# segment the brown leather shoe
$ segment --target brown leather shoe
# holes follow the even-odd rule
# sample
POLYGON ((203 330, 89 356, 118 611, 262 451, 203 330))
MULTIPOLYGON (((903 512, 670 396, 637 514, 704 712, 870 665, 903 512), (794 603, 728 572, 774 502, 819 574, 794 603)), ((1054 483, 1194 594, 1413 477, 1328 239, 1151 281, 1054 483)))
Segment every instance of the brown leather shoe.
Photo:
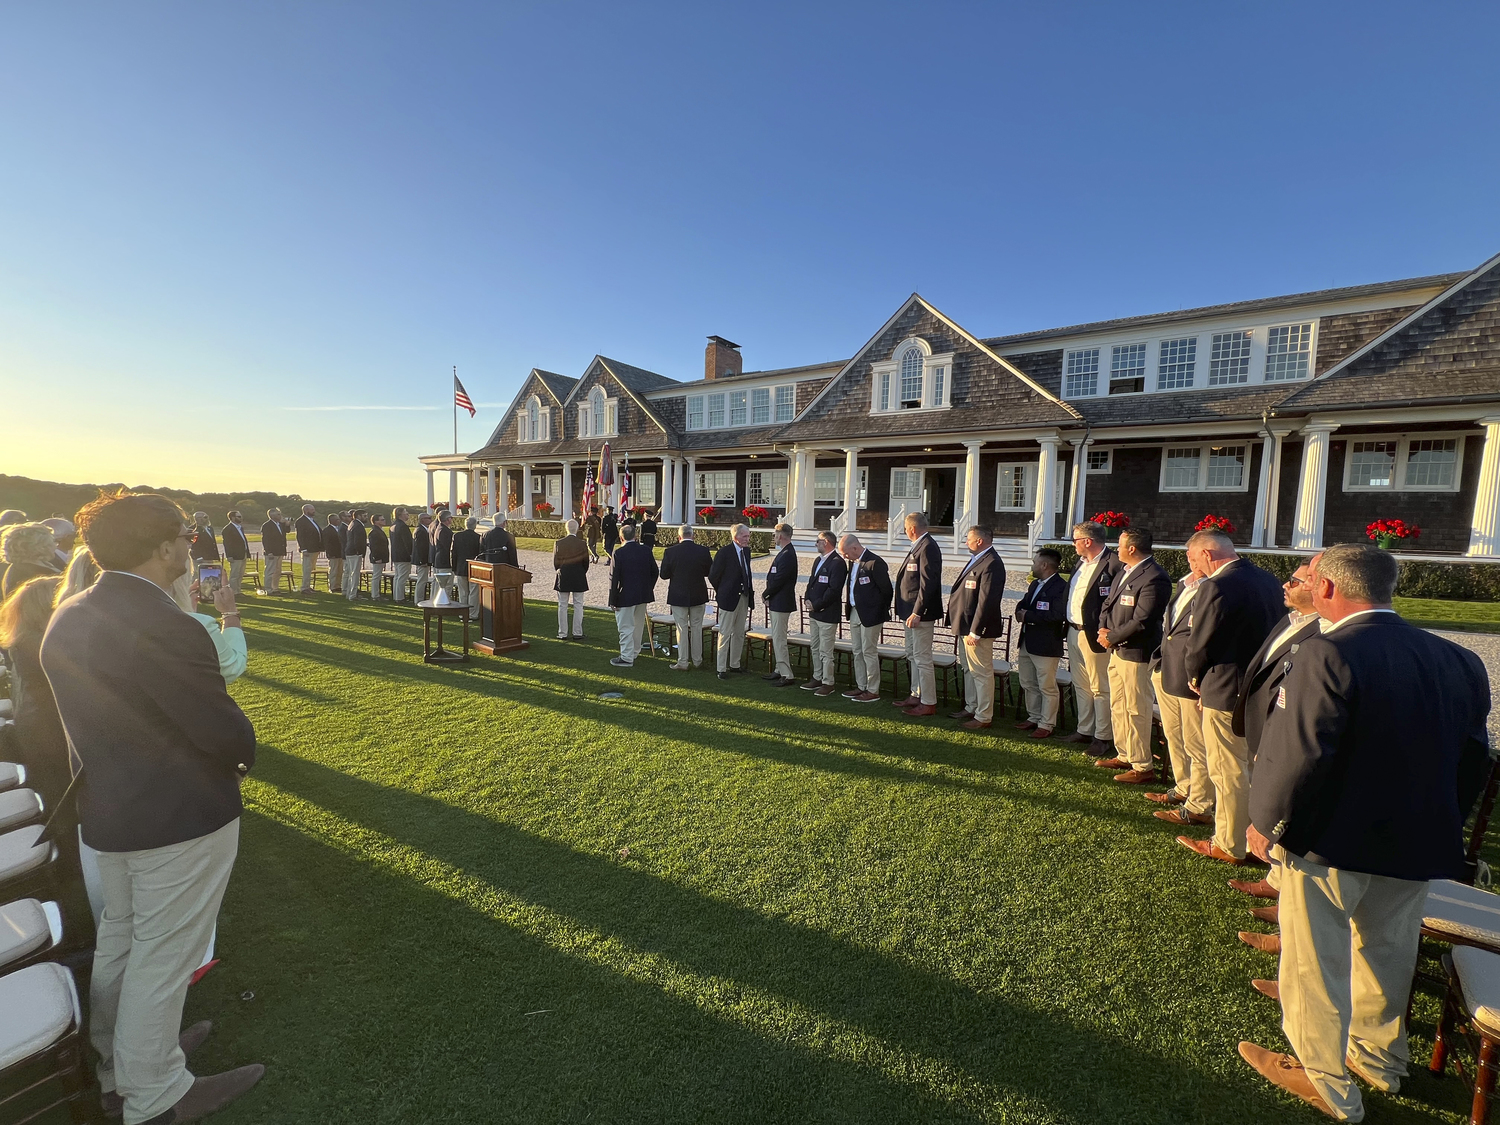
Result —
POLYGON ((918 704, 904 709, 904 713, 909 716, 916 718, 933 716, 937 714, 937 709, 935 705, 918 704))
POLYGON ((1063 741, 1076 744, 1083 744, 1092 743, 1093 739, 1091 735, 1080 734, 1076 731, 1065 737, 1063 741))
POLYGON ((1241 941, 1252 948, 1262 952, 1277 955, 1281 954, 1281 939, 1279 934, 1270 934, 1242 931, 1237 935, 1241 941))
POLYGON ((1214 845, 1211 840, 1201 840, 1179 835, 1176 839, 1179 844, 1202 856, 1237 866, 1246 864, 1244 859, 1238 859, 1214 845))
POLYGON ((1241 1041, 1238 1046, 1240 1056, 1267 1080, 1329 1116, 1336 1117, 1331 1108, 1313 1086, 1302 1065, 1294 1056, 1271 1051, 1248 1041, 1241 1041))
POLYGON ((1264 979, 1252 979, 1251 985, 1259 993, 1279 1002, 1279 981, 1264 979))
POLYGON ((966 709, 949 713, 948 718, 956 720, 967 720, 973 717, 972 712, 966 709))
POLYGON ((1271 906, 1251 908, 1250 913, 1255 919, 1268 924, 1279 925, 1279 905, 1271 905, 1271 906))
POLYGON ((1118 758, 1112 757, 1110 758, 1097 760, 1093 763, 1095 767, 1109 769, 1129 769, 1130 763, 1118 758))
POLYGON ((1053 732, 1045 727, 1038 726, 1031 734, 1031 738, 1037 740, 1047 739, 1051 737, 1053 732))
POLYGON ((1244 894, 1254 897, 1273 899, 1279 898, 1279 891, 1264 879, 1255 881, 1237 880, 1231 880, 1227 883, 1231 888, 1244 894))
POLYGON ((1205 814, 1191 813, 1182 806, 1172 809, 1156 810, 1152 815, 1156 818, 1167 822, 1184 826, 1193 825, 1209 825, 1213 823, 1213 818, 1205 814))
MULTIPOLYGON (((204 1020, 196 1023, 183 1031, 179 1037, 179 1048, 188 1056, 195 1052, 207 1039, 213 1028, 212 1021, 204 1020)), ((106 1117, 113 1118, 123 1118, 124 1098, 116 1091, 101 1093, 101 1106, 106 1117)))
POLYGON ((855 687, 841 693, 844 698, 854 699, 864 694, 863 688, 855 687))
POLYGON ((1027 731, 1036 729, 1039 724, 1026 720, 1015 724, 1013 729, 1027 731))
POLYGON ((265 1068, 260 1064, 251 1064, 218 1074, 196 1078, 189 1090, 171 1109, 149 1120, 145 1125, 172 1125, 199 1120, 223 1109, 252 1088, 264 1076, 265 1068))
POLYGON ((833 685, 821 685, 812 693, 817 697, 825 697, 834 694, 836 690, 833 685))
POLYGON ((991 726, 991 722, 983 722, 976 719, 972 719, 962 724, 964 729, 974 730, 989 729, 991 726))
POLYGON ((920 706, 922 701, 919 695, 912 695, 904 699, 896 702, 892 705, 898 709, 902 709, 913 706, 920 706))
POLYGON ((878 701, 880 696, 876 693, 864 691, 852 697, 853 701, 861 703, 870 703, 878 701))
POLYGON ((1147 799, 1155 803, 1166 805, 1180 805, 1185 803, 1185 796, 1178 794, 1174 791, 1156 792, 1143 794, 1147 799))
POLYGON ((1114 781, 1122 784, 1137 785, 1154 783, 1156 779, 1154 770, 1144 770, 1131 769, 1113 776, 1114 781))

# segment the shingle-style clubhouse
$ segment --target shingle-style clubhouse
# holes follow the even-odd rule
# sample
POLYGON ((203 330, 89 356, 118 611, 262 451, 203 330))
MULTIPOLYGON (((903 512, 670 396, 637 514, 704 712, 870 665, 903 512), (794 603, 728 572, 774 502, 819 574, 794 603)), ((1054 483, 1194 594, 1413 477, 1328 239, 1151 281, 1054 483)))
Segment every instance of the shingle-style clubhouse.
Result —
POLYGON ((607 440, 616 463, 629 459, 635 503, 661 509, 667 523, 733 522, 748 504, 784 515, 800 531, 855 528, 883 545, 907 512, 924 511, 940 534, 981 522, 995 526, 1004 555, 1023 556, 1037 541, 1067 537, 1071 522, 1106 509, 1123 512, 1163 543, 1182 543, 1205 514, 1227 517, 1243 547, 1305 549, 1366 538, 1367 523, 1394 516, 1423 529, 1414 550, 1430 555, 1500 557, 1500 258, 1499 254, 1471 271, 1341 288, 985 338, 974 335, 915 293, 848 359, 746 373, 738 344, 709 336, 702 378, 684 382, 598 355, 577 378, 534 368, 485 447, 466 455, 423 457, 431 504, 434 472, 469 475, 469 496, 498 498, 512 516, 529 517, 542 499, 564 516, 581 503, 585 465, 607 440))

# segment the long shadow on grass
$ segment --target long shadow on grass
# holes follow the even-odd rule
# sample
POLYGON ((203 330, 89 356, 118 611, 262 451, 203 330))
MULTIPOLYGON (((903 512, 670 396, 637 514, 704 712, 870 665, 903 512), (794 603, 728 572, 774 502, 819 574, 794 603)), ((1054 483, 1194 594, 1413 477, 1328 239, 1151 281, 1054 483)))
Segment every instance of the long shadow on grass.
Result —
MULTIPOLYGON (((601 859, 412 792, 376 785, 265 747, 257 771, 263 779, 329 811, 463 870, 467 874, 530 903, 539 904, 648 953, 657 953, 695 970, 769 992, 856 1027, 899 1049, 939 1060, 982 1082, 1038 1100, 1073 1120, 1122 1122, 1283 1120, 1288 1107, 1249 1076, 1226 1083, 1134 1045, 991 994, 980 994, 952 979, 856 946, 826 934, 707 897, 649 874, 601 859)), ((724 1026, 714 1035, 739 1033, 724 1026)))

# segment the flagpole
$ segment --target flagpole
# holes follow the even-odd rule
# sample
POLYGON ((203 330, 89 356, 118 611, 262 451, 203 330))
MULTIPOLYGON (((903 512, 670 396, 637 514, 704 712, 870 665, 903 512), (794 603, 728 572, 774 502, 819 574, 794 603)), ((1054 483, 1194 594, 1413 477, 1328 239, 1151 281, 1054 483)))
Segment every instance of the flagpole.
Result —
POLYGON ((457 387, 456 364, 453 367, 454 389, 453 400, 453 452, 456 456, 457 450, 457 420, 456 416, 457 404, 457 398, 456 391, 457 387))

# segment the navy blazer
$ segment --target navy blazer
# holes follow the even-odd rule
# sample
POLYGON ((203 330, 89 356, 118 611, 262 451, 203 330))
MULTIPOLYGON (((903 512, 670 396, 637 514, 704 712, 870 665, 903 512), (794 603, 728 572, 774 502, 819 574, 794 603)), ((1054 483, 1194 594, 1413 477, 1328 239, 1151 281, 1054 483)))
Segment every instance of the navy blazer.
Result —
POLYGON ((887 564, 880 556, 866 548, 850 569, 856 573, 851 577, 846 576, 844 606, 846 619, 853 620, 856 613, 863 627, 873 627, 891 619, 890 610, 894 593, 887 564), (852 580, 853 600, 851 605, 848 593, 852 580))
POLYGON ((453 571, 458 575, 467 577, 469 561, 479 556, 482 550, 482 540, 478 532, 464 529, 454 533, 451 550, 453 571))
POLYGON ((65 601, 51 617, 40 654, 69 741, 82 768, 78 805, 84 841, 100 851, 121 852, 158 848, 202 837, 227 825, 242 814, 238 779, 255 764, 255 734, 252 724, 228 694, 214 646, 205 629, 152 583, 129 573, 106 571, 94 586, 65 601))
POLYGON ((190 554, 192 558, 202 561, 215 560, 220 559, 220 554, 214 531, 211 525, 205 525, 202 529, 195 528, 191 540, 190 554))
POLYGON ((1176 698, 1197 701, 1198 697, 1188 685, 1188 677, 1184 664, 1184 657, 1193 626, 1193 608, 1202 588, 1196 589, 1175 619, 1171 618, 1172 607, 1181 595, 1187 581, 1186 576, 1173 591, 1163 623, 1162 641, 1153 661, 1153 671, 1161 673, 1161 691, 1176 698))
POLYGON ((323 550, 322 528, 313 517, 303 514, 295 522, 296 541, 300 552, 317 554, 323 550))
POLYGON ((285 525, 275 520, 268 519, 262 526, 261 531, 262 552, 267 557, 284 557, 287 553, 287 539, 285 525))
POLYGON ((924 533, 910 548, 897 573, 894 585, 894 609, 896 618, 903 621, 914 613, 923 621, 936 621, 944 616, 942 589, 942 551, 930 533, 924 533))
POLYGON ((770 611, 788 613, 796 611, 798 559, 794 548, 789 544, 779 550, 770 563, 763 591, 764 602, 770 611))
POLYGON ((1270 650, 1272 643, 1292 621, 1289 614, 1274 625, 1260 649, 1250 663, 1238 703, 1232 715, 1232 730, 1246 739, 1250 757, 1254 760, 1265 721, 1278 695, 1279 688, 1286 674, 1293 667, 1289 659, 1299 652, 1301 643, 1319 633, 1321 619, 1314 613, 1272 657, 1270 650))
POLYGON ((342 559, 345 554, 344 547, 345 531, 335 524, 330 523, 324 527, 322 534, 323 552, 328 559, 342 559))
POLYGON ((844 593, 848 578, 848 564, 835 548, 825 554, 819 555, 811 569, 805 596, 812 620, 827 624, 837 624, 843 617, 844 593))
POLYGON ((724 613, 733 612, 742 595, 748 599, 747 606, 753 610, 754 606, 753 584, 749 567, 749 547, 743 548, 743 559, 739 547, 731 541, 717 552, 711 567, 709 578, 716 591, 716 599, 719 610, 724 613))
POLYGON ((413 554, 413 534, 411 528, 402 521, 397 521, 392 524, 389 532, 391 547, 391 558, 394 563, 411 563, 413 554))
POLYGON ((431 566, 431 535, 429 527, 418 525, 413 532, 413 543, 411 560, 414 566, 431 566))
POLYGON ((1153 557, 1148 557, 1127 574, 1115 580, 1100 610, 1100 627, 1109 630, 1110 651, 1131 662, 1142 663, 1151 660, 1161 643, 1162 622, 1172 588, 1171 580, 1153 557))
POLYGON ((659 572, 661 578, 668 581, 667 605, 675 607, 691 607, 704 605, 708 602, 707 579, 713 564, 713 555, 710 549, 692 540, 683 540, 665 548, 659 572))
POLYGON ((993 549, 986 548, 955 582, 950 594, 945 616, 946 623, 960 639, 965 636, 993 639, 1003 636, 1006 620, 1003 603, 1006 583, 1006 572, 1003 562, 993 549))
POLYGON ((368 545, 368 538, 366 526, 359 520, 355 519, 345 528, 344 543, 344 552, 346 556, 358 556, 362 558, 366 553, 368 545))
POLYGON ((1066 605, 1068 583, 1055 573, 1044 582, 1034 579, 1017 605, 1016 618, 1020 624, 1019 646, 1033 656, 1050 657, 1061 657, 1064 653, 1066 637, 1066 605))
POLYGON ((519 568, 519 560, 514 536, 503 526, 496 526, 485 532, 481 541, 481 560, 497 564, 501 563, 519 568))
POLYGON ((385 530, 379 526, 372 526, 368 533, 368 550, 370 563, 387 564, 390 560, 390 545, 389 538, 385 530))
POLYGON ((1277 693, 1260 739, 1250 794, 1250 820, 1271 842, 1316 864, 1412 881, 1461 877, 1464 867, 1463 827, 1490 758, 1487 729, 1490 695, 1486 668, 1474 653, 1405 622, 1393 613, 1375 612, 1302 642, 1277 693))
POLYGON ((246 559, 249 555, 249 544, 242 527, 231 521, 224 526, 222 533, 223 553, 226 559, 246 559))
POLYGON ((1241 558, 1224 565, 1213 576, 1202 579, 1191 604, 1192 630, 1183 658, 1189 682, 1196 683, 1204 707, 1231 712, 1236 708, 1249 664, 1275 624, 1285 616, 1284 592, 1280 581, 1268 572, 1241 558))
POLYGON ((431 534, 432 545, 431 550, 431 565, 440 570, 450 570, 451 566, 454 531, 451 523, 447 528, 436 524, 431 534))
MULTIPOLYGON (((1105 547, 1091 578, 1090 585, 1082 601, 1082 621, 1069 621, 1070 626, 1078 626, 1089 648, 1096 653, 1105 651, 1097 641, 1102 606, 1114 582, 1124 570, 1124 565, 1114 550, 1105 547)), ((1068 597, 1064 602, 1066 612, 1071 601, 1072 583, 1070 579, 1068 597)), ((1084 562, 1080 557, 1079 564, 1080 570, 1084 562)))
POLYGON ((610 607, 620 609, 653 602, 655 594, 655 584, 659 576, 658 566, 652 551, 638 541, 631 541, 622 544, 613 554, 608 602, 610 607))

